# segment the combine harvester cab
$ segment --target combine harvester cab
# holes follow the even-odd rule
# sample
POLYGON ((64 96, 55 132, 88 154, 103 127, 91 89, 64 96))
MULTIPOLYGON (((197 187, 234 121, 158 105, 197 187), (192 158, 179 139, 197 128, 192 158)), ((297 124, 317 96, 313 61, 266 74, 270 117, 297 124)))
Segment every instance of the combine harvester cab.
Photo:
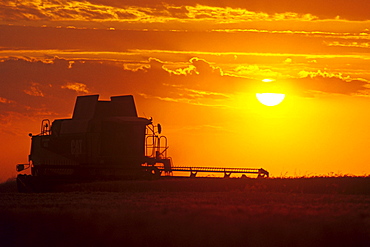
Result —
POLYGON ((65 183, 104 180, 131 179, 147 179, 158 178, 162 176, 172 176, 174 172, 190 172, 190 177, 195 177, 198 172, 216 173, 220 172, 224 173, 224 177, 229 177, 231 173, 254 173, 261 177, 268 177, 268 172, 262 169, 238 168, 177 167, 172 167, 172 160, 167 155, 168 146, 166 137, 161 135, 161 125, 153 125, 152 119, 138 117, 133 96, 129 95, 112 97, 110 101, 99 101, 99 95, 91 95, 87 96, 78 96, 76 102, 72 118, 54 120, 51 125, 48 119, 42 121, 40 134, 36 135, 30 134, 31 140, 31 150, 28 164, 17 164, 17 172, 31 168, 31 175, 19 174, 16 179, 19 192, 34 192, 49 191, 56 185, 65 183))

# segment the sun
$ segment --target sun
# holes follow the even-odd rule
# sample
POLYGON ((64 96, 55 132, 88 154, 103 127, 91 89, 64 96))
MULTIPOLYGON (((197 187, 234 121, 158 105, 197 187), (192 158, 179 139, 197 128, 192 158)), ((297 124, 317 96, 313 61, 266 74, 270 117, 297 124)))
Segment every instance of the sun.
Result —
POLYGON ((279 104, 284 100, 285 96, 285 94, 275 93, 256 93, 256 96, 260 103, 261 103, 267 106, 274 106, 279 104))

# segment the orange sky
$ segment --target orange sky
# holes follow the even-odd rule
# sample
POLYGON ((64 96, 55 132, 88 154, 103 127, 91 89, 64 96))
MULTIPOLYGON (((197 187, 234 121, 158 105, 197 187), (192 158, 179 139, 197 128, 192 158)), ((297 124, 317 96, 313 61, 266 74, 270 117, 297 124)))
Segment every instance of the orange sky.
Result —
POLYGON ((104 100, 113 95, 134 94, 139 115, 149 117, 162 124, 170 144, 170 153, 176 166, 218 166, 264 168, 273 176, 294 176, 340 174, 366 175, 370 173, 370 158, 368 154, 370 147, 370 97, 370 2, 366 0, 339 0, 315 1, 291 0, 227 1, 171 0, 157 1, 97 0, 79 1, 5 0, 0 3, 0 160, 0 182, 15 176, 15 164, 27 162, 30 140, 28 133, 38 133, 42 119, 71 117, 76 95, 99 94, 104 100), (255 93, 273 89, 287 94, 283 104, 272 107, 263 106, 255 99, 255 93), (261 82, 264 78, 274 79, 272 83, 261 82))

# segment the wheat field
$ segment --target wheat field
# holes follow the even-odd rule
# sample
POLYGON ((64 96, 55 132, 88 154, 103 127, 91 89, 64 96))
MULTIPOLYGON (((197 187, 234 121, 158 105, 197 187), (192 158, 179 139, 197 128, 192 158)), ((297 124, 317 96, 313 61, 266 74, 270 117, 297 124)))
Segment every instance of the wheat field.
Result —
POLYGON ((15 183, 11 181, 0 185, 0 246, 123 246, 289 246, 370 246, 370 177, 323 177, 319 178, 259 179, 209 179, 205 178, 187 179, 171 179, 152 181, 116 181, 66 185, 58 187, 54 193, 33 193, 28 194, 16 192, 15 183))

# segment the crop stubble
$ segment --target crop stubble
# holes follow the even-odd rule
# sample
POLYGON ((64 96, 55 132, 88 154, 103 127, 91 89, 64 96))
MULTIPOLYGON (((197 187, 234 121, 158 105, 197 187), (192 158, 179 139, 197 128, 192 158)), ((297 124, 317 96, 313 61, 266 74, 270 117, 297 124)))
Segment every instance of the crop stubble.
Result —
POLYGON ((270 179, 266 180, 242 179, 185 179, 157 181, 134 181, 100 182, 88 184, 77 184, 60 187, 59 192, 51 193, 28 194, 16 193, 9 184, 0 188, 0 246, 370 246, 370 207, 369 178, 325 178, 309 179, 270 179))

